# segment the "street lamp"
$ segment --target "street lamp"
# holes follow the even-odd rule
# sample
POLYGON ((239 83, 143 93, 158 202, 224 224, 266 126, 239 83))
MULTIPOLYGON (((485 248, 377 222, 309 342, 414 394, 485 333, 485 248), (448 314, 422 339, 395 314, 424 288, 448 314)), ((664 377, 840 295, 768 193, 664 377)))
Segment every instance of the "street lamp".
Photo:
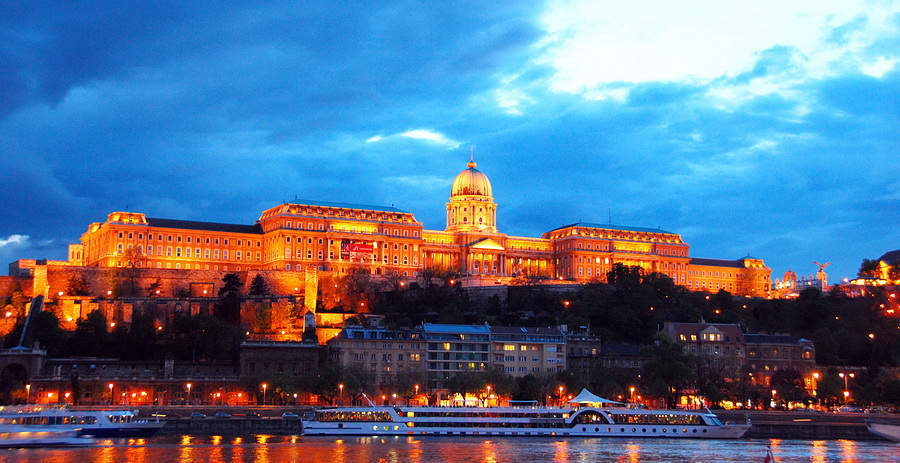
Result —
POLYGON ((559 394, 560 406, 564 405, 563 404, 563 392, 564 388, 563 386, 559 386, 559 394))
POLYGON ((339 387, 340 395, 339 393, 340 398, 340 402, 342 406, 343 404, 343 394, 344 384, 342 383, 338 385, 339 387))
POLYGON ((813 391, 813 396, 817 396, 817 384, 820 377, 820 375, 817 371, 812 374, 813 379, 813 383, 812 387, 813 391))
POLYGON ((635 387, 631 386, 633 387, 630 387, 630 400, 633 404, 634 400, 635 387))
POLYGON ((191 399, 191 389, 192 385, 191 383, 187 383, 186 386, 188 392, 187 403, 189 405, 190 405, 191 399))
POLYGON ((30 400, 30 394, 31 384, 27 384, 25 385, 26 391, 26 402, 27 404, 30 400))
POLYGON ((263 396, 263 405, 267 404, 266 403, 266 399, 267 383, 262 383, 262 387, 264 395, 263 396))
POLYGON ((840 375, 839 376, 844 379, 845 387, 843 392, 844 398, 844 403, 847 403, 850 394, 849 391, 848 383, 848 379, 851 378, 855 377, 855 373, 852 373, 846 374, 842 372, 838 374, 840 375))

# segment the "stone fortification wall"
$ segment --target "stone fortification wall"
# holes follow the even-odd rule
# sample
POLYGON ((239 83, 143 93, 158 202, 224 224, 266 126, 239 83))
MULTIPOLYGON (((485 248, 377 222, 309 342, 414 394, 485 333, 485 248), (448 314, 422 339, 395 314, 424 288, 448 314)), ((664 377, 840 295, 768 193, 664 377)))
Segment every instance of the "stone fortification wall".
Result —
MULTIPOLYGON (((47 294, 56 296, 61 292, 66 296, 71 278, 83 278, 87 285, 90 296, 99 297, 115 296, 126 297, 206 297, 217 296, 219 290, 223 285, 222 278, 228 273, 236 273, 245 284, 245 292, 249 287, 250 283, 257 274, 261 274, 265 279, 272 293, 282 295, 297 295, 303 293, 307 284, 307 273, 302 271, 266 270, 255 270, 231 272, 204 270, 149 269, 64 266, 49 266, 47 274, 47 294)), ((44 288, 35 288, 36 293, 42 292, 44 288)))
POLYGON ((19 290, 27 297, 31 297, 32 293, 32 277, 2 276, 0 276, 0 297, 10 297, 14 291, 19 290))

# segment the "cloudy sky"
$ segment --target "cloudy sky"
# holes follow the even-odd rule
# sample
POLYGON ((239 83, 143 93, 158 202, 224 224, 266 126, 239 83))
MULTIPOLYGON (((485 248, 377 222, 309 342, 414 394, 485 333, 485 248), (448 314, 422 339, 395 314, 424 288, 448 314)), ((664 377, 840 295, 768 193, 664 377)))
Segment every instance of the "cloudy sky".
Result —
POLYGON ((442 229, 451 180, 465 165, 473 148, 478 166, 492 180, 501 232, 530 237, 578 220, 665 229, 682 234, 695 257, 734 259, 750 254, 764 259, 778 278, 789 268, 804 276, 816 272, 812 261, 831 262, 831 280, 854 275, 860 262, 900 246, 900 1, 577 1, 346 1, 139 1, 19 2, 0 2, 0 264, 23 258, 65 259, 67 245, 110 212, 128 209, 153 217, 251 224, 264 209, 294 198, 391 206, 412 212, 428 229, 442 229))

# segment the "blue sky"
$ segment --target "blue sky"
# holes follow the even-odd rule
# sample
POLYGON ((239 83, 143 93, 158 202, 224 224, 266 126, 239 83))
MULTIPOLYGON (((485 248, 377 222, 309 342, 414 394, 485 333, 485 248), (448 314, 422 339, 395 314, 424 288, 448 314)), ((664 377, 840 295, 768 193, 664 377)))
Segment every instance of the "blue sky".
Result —
POLYGON ((530 237, 578 220, 665 229, 682 234, 695 257, 734 259, 750 254, 764 259, 777 279, 789 268, 803 276, 816 272, 812 261, 831 262, 831 280, 854 275, 861 261, 900 247, 900 1, 636 1, 464 2, 237 2, 3 2, 0 10, 0 263, 23 258, 65 259, 66 245, 77 242, 89 224, 125 208, 157 217, 250 224, 267 208, 294 198, 382 205, 409 210, 430 229, 443 229, 450 184, 474 148, 477 165, 492 180, 501 232, 530 237))

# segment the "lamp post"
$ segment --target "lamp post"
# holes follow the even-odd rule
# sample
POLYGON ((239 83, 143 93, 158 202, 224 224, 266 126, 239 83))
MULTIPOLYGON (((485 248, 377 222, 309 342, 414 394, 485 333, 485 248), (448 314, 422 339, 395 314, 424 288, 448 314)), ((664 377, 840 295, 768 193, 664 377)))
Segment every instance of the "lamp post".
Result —
POLYGON ((559 395, 560 407, 562 407, 563 403, 563 392, 564 388, 563 386, 559 386, 559 395))
POLYGON ((420 388, 419 384, 415 384, 414 386, 415 392, 416 400, 417 406, 419 402, 418 403, 419 386, 420 388))
POLYGON ((631 386, 633 387, 630 387, 630 402, 634 403, 634 399, 635 387, 631 386))
POLYGON ((487 396, 488 404, 491 398, 491 391, 492 387, 491 385, 487 385, 486 387, 487 391, 487 396))
POLYGON ((266 399, 267 385, 268 387, 267 383, 262 383, 263 395, 263 405, 267 404, 266 403, 266 399))
POLYGON ((344 384, 342 383, 338 385, 340 393, 339 392, 340 402, 342 406, 343 404, 343 394, 344 384))
POLYGON ((838 374, 844 380, 845 386, 843 393, 844 399, 844 403, 847 404, 850 394, 848 384, 848 379, 855 377, 855 373, 846 374, 842 372, 838 374))
POLYGON ((186 386, 188 392, 187 403, 189 406, 191 402, 191 389, 192 385, 191 383, 187 383, 186 386))
POLYGON ((27 404, 30 400, 30 394, 31 384, 27 384, 25 385, 26 391, 26 402, 27 404))

